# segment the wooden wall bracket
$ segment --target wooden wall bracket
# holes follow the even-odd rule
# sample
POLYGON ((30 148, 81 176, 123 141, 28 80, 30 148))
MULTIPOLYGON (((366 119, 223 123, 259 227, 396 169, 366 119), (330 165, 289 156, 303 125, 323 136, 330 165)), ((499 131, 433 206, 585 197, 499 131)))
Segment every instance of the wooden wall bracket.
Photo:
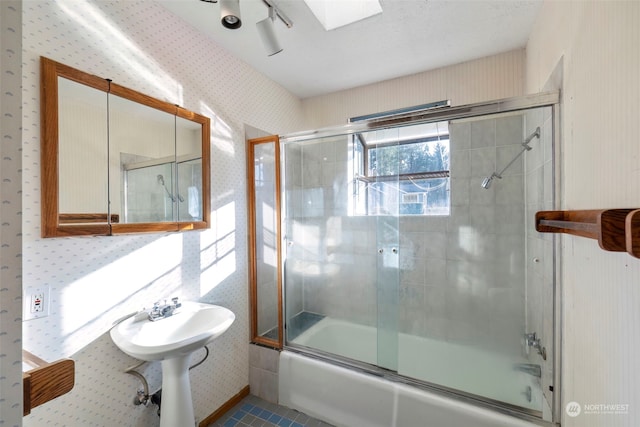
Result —
POLYGON ((640 259, 640 209, 605 209, 601 210, 577 210, 555 211, 540 211, 536 213, 535 220, 536 230, 540 232, 553 233, 562 233, 585 237, 597 240, 600 247, 606 251, 626 252, 635 257, 640 259))
POLYGON ((629 213, 626 217, 625 227, 626 231, 626 244, 627 252, 631 255, 637 258, 640 258, 640 209, 636 209, 629 213))
POLYGON ((35 368, 23 373, 23 415, 28 415, 33 408, 69 392, 74 387, 75 379, 75 362, 70 359, 61 359, 57 361, 49 363, 28 352, 23 349, 23 361, 35 368))

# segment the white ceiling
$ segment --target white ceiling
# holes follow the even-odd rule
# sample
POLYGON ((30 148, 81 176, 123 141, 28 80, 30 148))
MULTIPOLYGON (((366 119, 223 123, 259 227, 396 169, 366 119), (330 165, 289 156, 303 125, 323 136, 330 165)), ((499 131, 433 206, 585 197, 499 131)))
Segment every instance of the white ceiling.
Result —
MULTIPOLYGON (((293 28, 288 28, 278 19, 275 24, 276 32, 284 51, 268 58, 254 24, 267 16, 267 8, 263 0, 240 0, 242 27, 235 30, 225 29, 220 23, 220 4, 209 3, 198 0, 156 0, 162 5, 239 58, 302 98, 310 97, 437 68, 524 47, 543 0, 380 0, 384 12, 359 22, 326 32, 302 0, 272 0, 293 22, 293 28)), ((358 1, 354 0, 329 0, 334 1, 358 1)))

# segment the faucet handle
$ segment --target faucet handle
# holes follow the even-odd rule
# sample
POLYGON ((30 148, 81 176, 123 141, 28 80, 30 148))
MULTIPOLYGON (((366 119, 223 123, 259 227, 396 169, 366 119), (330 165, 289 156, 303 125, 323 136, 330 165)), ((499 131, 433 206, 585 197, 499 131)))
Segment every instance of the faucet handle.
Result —
POLYGON ((178 303, 179 298, 178 297, 174 297, 170 300, 172 300, 172 302, 174 305, 178 303))

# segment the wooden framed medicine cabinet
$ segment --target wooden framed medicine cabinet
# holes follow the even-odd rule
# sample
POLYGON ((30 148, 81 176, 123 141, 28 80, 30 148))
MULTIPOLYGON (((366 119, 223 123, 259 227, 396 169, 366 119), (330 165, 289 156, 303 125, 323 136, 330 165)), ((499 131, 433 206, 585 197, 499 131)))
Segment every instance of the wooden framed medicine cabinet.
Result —
POLYGON ((194 230, 210 228, 210 119, 196 113, 54 61, 41 56, 41 203, 42 237, 52 237, 194 230))

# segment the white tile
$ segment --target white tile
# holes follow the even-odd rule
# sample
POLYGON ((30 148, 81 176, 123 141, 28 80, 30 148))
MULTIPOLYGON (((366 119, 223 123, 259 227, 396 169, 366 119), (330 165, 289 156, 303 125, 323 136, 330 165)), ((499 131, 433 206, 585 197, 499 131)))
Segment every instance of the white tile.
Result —
POLYGON ((471 127, 470 122, 458 122, 452 121, 449 126, 450 140, 450 151, 466 150, 470 148, 471 133, 471 127))
POLYGON ((498 166, 496 164, 496 147, 488 147, 475 149, 469 151, 471 170, 470 176, 474 178, 480 178, 480 180, 485 177, 489 176, 495 171, 498 166))
POLYGON ((471 122, 471 143, 470 145, 472 149, 478 148, 495 147, 496 131, 495 119, 483 119, 471 122))

